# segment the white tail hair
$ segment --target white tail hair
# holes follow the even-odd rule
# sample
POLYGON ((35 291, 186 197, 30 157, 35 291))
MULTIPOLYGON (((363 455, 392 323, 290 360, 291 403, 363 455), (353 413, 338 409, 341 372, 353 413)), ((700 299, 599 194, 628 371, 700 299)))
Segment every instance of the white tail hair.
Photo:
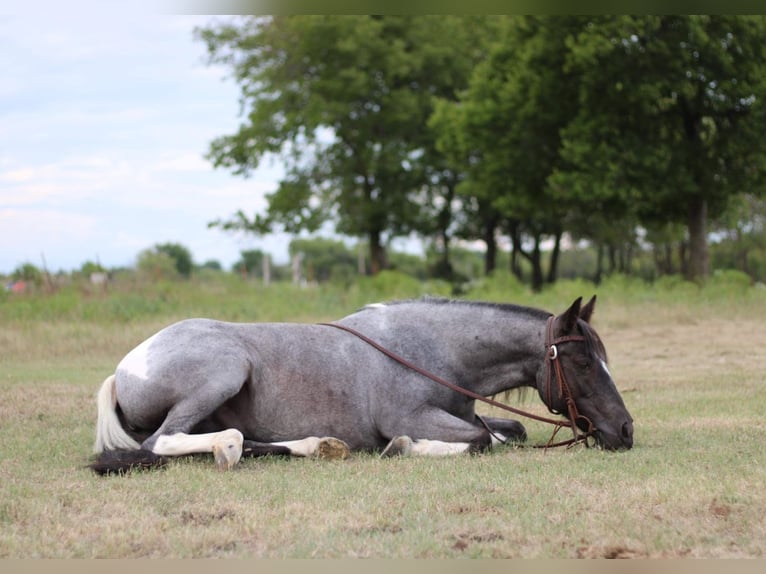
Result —
POLYGON ((140 444, 130 437, 122 427, 116 412, 115 375, 110 375, 103 383, 97 395, 97 411, 96 438, 93 451, 98 454, 106 450, 124 449, 135 450, 140 449, 140 444))

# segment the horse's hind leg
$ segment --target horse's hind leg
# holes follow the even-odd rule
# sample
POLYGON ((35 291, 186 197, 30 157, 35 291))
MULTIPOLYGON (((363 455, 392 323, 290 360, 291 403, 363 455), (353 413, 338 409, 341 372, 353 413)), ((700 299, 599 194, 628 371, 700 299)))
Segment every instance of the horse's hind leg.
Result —
POLYGON ((212 452, 219 470, 228 470, 238 463, 242 455, 243 449, 243 435, 238 429, 227 429, 222 431, 211 433, 197 434, 177 433, 160 435, 151 450, 156 454, 163 456, 180 456, 190 454, 212 452))
POLYGON ((167 456, 179 456, 196 453, 213 453, 219 469, 230 469, 241 459, 244 438, 242 432, 234 428, 200 434, 189 434, 198 424, 209 416, 225 402, 239 391, 241 384, 237 385, 226 384, 218 385, 211 384, 203 389, 198 387, 195 392, 173 406, 167 414, 161 426, 141 444, 142 449, 149 450, 158 455, 167 456))

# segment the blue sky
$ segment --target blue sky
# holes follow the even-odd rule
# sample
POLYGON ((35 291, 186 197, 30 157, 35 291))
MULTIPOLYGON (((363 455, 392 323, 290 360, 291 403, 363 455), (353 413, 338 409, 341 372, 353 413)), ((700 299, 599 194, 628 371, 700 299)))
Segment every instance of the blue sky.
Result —
POLYGON ((85 11, 66 14, 28 9, 23 13, 0 12, 0 259, 0 274, 11 272, 22 263, 42 264, 43 255, 50 271, 78 269, 85 261, 98 261, 108 267, 133 265, 139 252, 157 243, 178 242, 189 248, 198 264, 214 258, 228 268, 244 249, 259 248, 273 254, 278 263, 286 261, 288 237, 255 238, 207 229, 207 222, 242 209, 250 213, 265 209, 265 194, 274 190, 281 173, 279 162, 267 162, 249 179, 238 178, 223 170, 214 170, 204 157, 211 139, 235 131, 239 122, 238 87, 223 68, 206 65, 204 44, 193 39, 193 27, 213 22, 217 17, 124 12, 114 13, 85 11))

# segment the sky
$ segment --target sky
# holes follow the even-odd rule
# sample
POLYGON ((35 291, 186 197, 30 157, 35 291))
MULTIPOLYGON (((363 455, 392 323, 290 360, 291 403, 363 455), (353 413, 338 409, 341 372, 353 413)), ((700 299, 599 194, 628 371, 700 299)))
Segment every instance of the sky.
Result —
POLYGON ((259 238, 207 228, 209 220, 228 217, 240 208, 249 214, 265 210, 265 194, 274 191, 283 172, 278 161, 266 161, 248 180, 212 166, 204 157, 213 138, 234 133, 239 125, 239 89, 224 67, 207 65, 205 44, 193 38, 193 30, 222 18, 211 16, 91 12, 59 13, 45 10, 16 13, 0 10, 0 246, 0 274, 8 274, 26 262, 53 272, 77 270, 88 260, 109 268, 135 265, 138 253, 159 243, 180 243, 190 250, 196 264, 216 259, 227 269, 238 260, 241 249, 261 249, 272 254, 276 263, 286 263, 289 237, 282 234, 259 238))

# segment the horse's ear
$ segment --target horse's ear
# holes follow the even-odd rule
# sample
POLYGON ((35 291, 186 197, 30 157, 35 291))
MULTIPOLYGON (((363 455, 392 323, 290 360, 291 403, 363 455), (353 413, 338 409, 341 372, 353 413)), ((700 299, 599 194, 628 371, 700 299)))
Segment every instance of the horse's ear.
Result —
POLYGON ((594 295, 585 306, 581 308, 579 315, 580 318, 587 323, 590 323, 594 310, 596 301, 596 295, 594 295))
POLYGON ((574 329, 580 314, 581 305, 582 301, 582 297, 578 297, 574 302, 564 313, 557 317, 556 323, 560 333, 565 334, 571 333, 574 329))

